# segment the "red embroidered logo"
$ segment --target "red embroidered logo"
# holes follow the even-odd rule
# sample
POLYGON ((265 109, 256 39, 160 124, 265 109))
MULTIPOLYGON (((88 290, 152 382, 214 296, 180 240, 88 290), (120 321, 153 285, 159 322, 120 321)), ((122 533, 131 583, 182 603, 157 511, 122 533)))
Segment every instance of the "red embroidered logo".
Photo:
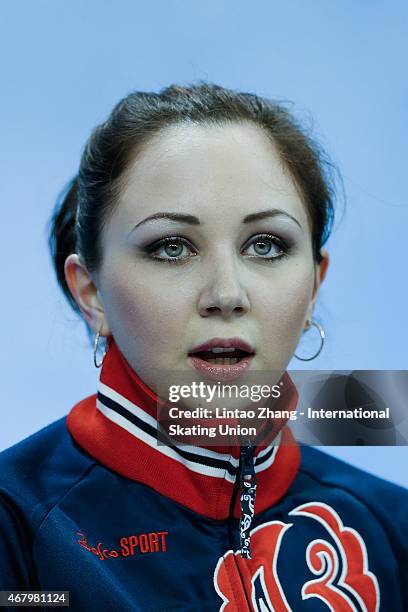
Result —
MULTIPOLYGON (((340 612, 378 612, 380 597, 377 578, 368 569, 367 553, 365 543, 357 531, 344 525, 336 511, 328 505, 320 502, 312 502, 300 505, 288 514, 295 516, 304 516, 319 521, 336 543, 337 550, 325 539, 316 539, 309 543, 305 552, 306 561, 309 569, 316 578, 307 581, 301 589, 302 600, 317 597, 332 610, 340 612), (360 606, 356 608, 354 601, 360 606)), ((245 589, 250 595, 254 612, 291 612, 277 574, 277 559, 286 532, 292 527, 292 523, 284 523, 280 521, 271 521, 257 527, 251 531, 251 548, 256 552, 251 560, 242 558, 239 551, 234 554, 232 549, 219 559, 214 574, 214 585, 223 602, 219 610, 225 612, 232 612, 236 610, 236 596, 229 578, 238 567, 245 583, 245 589)))
POLYGON ((77 535, 82 537, 76 542, 82 547, 96 555, 102 561, 110 558, 125 557, 148 553, 167 552, 167 544, 166 539, 168 531, 143 533, 138 535, 134 534, 126 537, 121 537, 119 541, 119 547, 111 548, 104 548, 101 541, 96 546, 92 546, 89 542, 87 537, 84 532, 78 530, 77 535))

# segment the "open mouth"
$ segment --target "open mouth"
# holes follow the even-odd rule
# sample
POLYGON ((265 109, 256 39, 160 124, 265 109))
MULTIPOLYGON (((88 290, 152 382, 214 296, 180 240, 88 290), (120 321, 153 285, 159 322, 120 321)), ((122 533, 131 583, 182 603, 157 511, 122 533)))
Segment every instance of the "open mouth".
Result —
POLYGON ((209 364, 218 365, 233 365, 240 362, 245 358, 254 354, 240 349, 232 348, 234 349, 212 350, 204 351, 200 351, 193 353, 189 353, 190 356, 203 360, 209 364))

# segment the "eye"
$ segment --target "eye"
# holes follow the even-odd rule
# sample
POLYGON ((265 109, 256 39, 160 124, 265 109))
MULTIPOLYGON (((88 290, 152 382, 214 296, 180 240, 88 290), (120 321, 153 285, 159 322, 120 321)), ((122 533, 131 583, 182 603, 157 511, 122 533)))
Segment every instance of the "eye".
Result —
POLYGON ((254 252, 249 254, 252 257, 259 257, 268 260, 279 259, 286 256, 289 250, 289 248, 285 241, 271 234, 261 234, 252 238, 251 241, 246 243, 244 250, 246 250, 250 247, 254 247, 254 252))
MULTIPOLYGON (((149 258, 158 261, 166 263, 175 263, 185 261, 197 255, 198 253, 188 240, 180 236, 174 236, 170 237, 166 237, 152 244, 147 246, 143 249, 149 258), (190 254, 184 255, 186 251, 190 254)), ((270 234, 259 234, 246 243, 243 250, 247 250, 250 246, 254 248, 254 253, 249 253, 249 257, 263 259, 268 261, 275 260, 285 257, 289 251, 289 245, 282 239, 270 234)))
POLYGON ((152 259, 168 263, 172 263, 187 259, 192 255, 182 256, 183 250, 187 248, 195 255, 197 254, 190 243, 185 239, 181 237, 167 237, 149 246, 145 250, 152 259))

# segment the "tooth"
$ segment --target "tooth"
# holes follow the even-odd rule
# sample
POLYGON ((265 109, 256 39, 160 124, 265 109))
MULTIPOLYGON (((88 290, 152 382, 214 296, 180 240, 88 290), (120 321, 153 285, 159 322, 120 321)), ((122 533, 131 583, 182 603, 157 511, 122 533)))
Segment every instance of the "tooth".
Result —
POLYGON ((206 361, 209 363, 217 365, 231 365, 236 363, 240 360, 237 358, 217 358, 213 359, 211 358, 206 361))
POLYGON ((234 347, 224 348, 215 347, 210 350, 214 353, 234 352, 235 350, 235 348, 234 347))

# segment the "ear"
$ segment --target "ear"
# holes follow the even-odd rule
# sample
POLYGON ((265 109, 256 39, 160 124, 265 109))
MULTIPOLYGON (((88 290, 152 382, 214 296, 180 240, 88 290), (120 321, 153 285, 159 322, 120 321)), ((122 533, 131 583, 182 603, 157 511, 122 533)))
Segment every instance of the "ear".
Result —
POLYGON ((312 319, 313 312, 318 295, 320 286, 325 278, 327 271, 329 263, 329 253, 325 250, 321 250, 320 253, 323 258, 320 263, 315 263, 315 280, 312 298, 307 312, 307 316, 306 320, 312 319))
POLYGON ((94 281, 81 258, 78 254, 71 254, 65 259, 64 269, 66 281, 70 291, 90 327, 96 332, 100 331, 102 336, 107 336, 111 333, 97 287, 94 281))

